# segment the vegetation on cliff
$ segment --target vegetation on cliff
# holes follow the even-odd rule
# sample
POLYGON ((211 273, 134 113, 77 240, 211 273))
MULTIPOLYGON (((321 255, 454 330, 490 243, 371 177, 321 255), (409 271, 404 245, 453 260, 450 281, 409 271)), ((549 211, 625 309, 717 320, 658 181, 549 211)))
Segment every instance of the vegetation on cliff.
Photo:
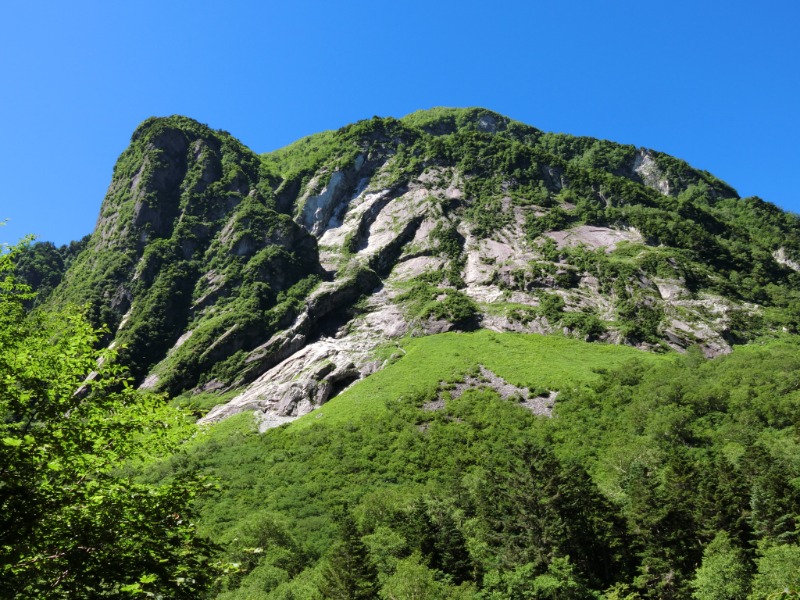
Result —
MULTIPOLYGON (((174 393, 204 385, 227 388, 253 378, 252 360, 259 344, 288 326, 302 311, 302 302, 318 280, 347 278, 347 267, 336 274, 318 249, 319 237, 347 216, 349 198, 371 191, 396 190, 395 195, 425 183, 432 191, 432 217, 413 217, 405 228, 412 233, 422 218, 435 218, 431 240, 445 264, 431 289, 447 295, 446 307, 412 303, 409 318, 449 318, 457 323, 474 323, 494 307, 472 306, 462 296, 467 265, 465 234, 475 243, 520 236, 511 243, 536 258, 529 267, 494 265, 497 287, 509 294, 550 287, 567 301, 564 314, 552 313, 546 322, 592 338, 617 335, 630 344, 703 343, 699 326, 706 323, 729 344, 745 342, 755 335, 800 327, 799 281, 800 237, 796 218, 757 198, 740 199, 728 185, 667 155, 601 140, 546 133, 483 109, 432 109, 399 119, 375 118, 306 138, 278 151, 257 157, 226 132, 214 131, 185 117, 153 118, 139 126, 117 164, 94 234, 73 248, 57 250, 39 243, 20 259, 17 271, 53 306, 88 304, 94 326, 106 325, 137 382, 174 393), (581 226, 633 232, 642 240, 616 249, 554 244, 551 232, 579 230, 581 226), (723 320, 666 304, 653 281, 676 282, 696 299, 708 294, 732 304, 723 320), (601 313, 585 299, 583 277, 593 277, 612 309, 601 313), (449 185, 459 191, 451 198, 441 192, 449 185), (701 324, 681 330, 685 320, 701 324), (58 292, 45 298, 60 280, 58 292)), ((398 228, 397 246, 369 259, 367 266, 384 278, 403 258, 416 255, 398 228)), ((368 222, 359 224, 338 247, 322 249, 343 261, 365 251, 368 222)))

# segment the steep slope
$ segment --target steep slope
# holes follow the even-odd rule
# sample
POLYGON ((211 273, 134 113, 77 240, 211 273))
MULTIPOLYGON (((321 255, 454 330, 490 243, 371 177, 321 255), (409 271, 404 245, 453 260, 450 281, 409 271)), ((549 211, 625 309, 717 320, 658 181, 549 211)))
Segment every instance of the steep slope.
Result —
POLYGON ((130 147, 121 156, 88 248, 73 262, 51 302, 89 302, 94 320, 110 326, 109 341, 118 345, 141 386, 169 391, 242 389, 241 393, 205 417, 212 421, 242 410, 259 410, 269 425, 306 413, 354 381, 382 367, 390 346, 397 337, 483 327, 501 331, 555 333, 658 350, 701 345, 707 355, 720 354, 758 334, 798 328, 800 237, 797 218, 757 198, 741 199, 728 185, 665 154, 599 140, 546 133, 482 109, 432 109, 397 120, 376 118, 306 138, 260 158, 229 136, 182 117, 148 120, 135 131, 130 147))
POLYGON ((95 230, 87 248, 66 275, 54 301, 88 302, 94 321, 108 325, 134 375, 140 382, 150 373, 147 383, 173 391, 196 385, 204 373, 236 371, 239 350, 255 346, 274 331, 291 323, 297 297, 313 286, 320 277, 316 241, 286 215, 276 212, 271 187, 262 181, 260 159, 227 134, 212 131, 188 119, 175 117, 147 120, 134 133, 130 147, 120 157, 95 230), (168 357, 170 367, 151 374, 152 367, 168 357))

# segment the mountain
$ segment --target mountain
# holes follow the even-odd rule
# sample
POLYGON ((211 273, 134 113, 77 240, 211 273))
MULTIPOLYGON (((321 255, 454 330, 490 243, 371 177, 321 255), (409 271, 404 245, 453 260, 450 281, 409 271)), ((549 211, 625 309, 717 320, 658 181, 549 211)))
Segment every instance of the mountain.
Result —
MULTIPOLYGON (((66 248, 36 243, 18 256, 16 273, 40 289, 31 316, 76 303, 107 331, 101 344, 114 346, 148 400, 147 390, 164 391, 199 420, 172 454, 147 456, 111 466, 118 496, 131 505, 128 532, 139 526, 130 482, 157 490, 201 477, 181 510, 181 496, 160 516, 158 499, 151 501, 153 532, 175 523, 209 541, 202 553, 175 546, 162 554, 192 557, 203 577, 173 576, 160 562, 167 588, 218 599, 421 598, 441 599, 606 598, 763 598, 800 591, 800 358, 800 231, 797 218, 758 198, 742 198, 715 177, 659 152, 605 141, 547 133, 483 109, 432 109, 398 119, 376 118, 308 137, 275 152, 257 156, 229 135, 183 117, 149 119, 140 125, 118 162, 93 235, 66 248)), ((144 593, 156 575, 146 572, 127 588, 144 593)), ((124 540, 127 555, 145 560, 154 554, 124 540)), ((89 491, 90 502, 106 503, 99 491, 89 491)), ((101 446, 116 454, 113 438, 101 446)))
POLYGON ((256 155, 226 132, 216 131, 184 117, 150 118, 139 126, 117 164, 94 231, 48 302, 87 304, 94 324, 109 326, 108 342, 119 347, 139 386, 170 392, 243 390, 208 417, 214 419, 242 410, 261 409, 268 425, 306 413, 356 380, 382 368, 382 349, 401 336, 480 328, 521 332, 559 332, 582 339, 633 345, 655 351, 682 350, 697 343, 711 357, 764 332, 797 329, 800 240, 797 218, 757 198, 741 199, 729 185, 666 154, 600 140, 546 133, 484 109, 436 109, 414 113, 402 119, 376 118, 311 136, 270 154, 256 155))

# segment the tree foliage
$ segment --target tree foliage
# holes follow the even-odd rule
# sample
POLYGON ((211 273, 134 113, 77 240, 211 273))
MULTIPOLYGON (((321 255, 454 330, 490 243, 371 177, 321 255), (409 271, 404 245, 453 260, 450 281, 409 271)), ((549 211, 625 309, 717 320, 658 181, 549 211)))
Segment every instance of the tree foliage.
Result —
POLYGON ((176 481, 159 485, 138 484, 122 467, 173 450, 186 430, 183 414, 165 406, 163 398, 139 394, 131 388, 123 370, 115 364, 113 351, 94 351, 100 332, 92 328, 77 310, 25 312, 24 303, 32 297, 26 286, 19 284, 11 273, 19 247, 0 255, 0 596, 11 598, 56 598, 113 597, 136 593, 165 594, 171 597, 193 597, 213 579, 210 557, 211 546, 197 535, 190 501, 202 487, 201 481, 176 481))
POLYGON ((377 579, 377 572, 367 547, 363 542, 354 520, 350 514, 345 512, 339 518, 339 529, 340 539, 332 548, 328 558, 328 563, 323 572, 323 581, 321 588, 324 597, 336 600, 367 600, 375 598, 378 590, 377 579))
POLYGON ((704 550, 702 564, 697 570, 691 584, 694 591, 692 597, 698 600, 746 600, 750 584, 750 573, 748 567, 748 562, 744 553, 732 543, 728 534, 722 530, 704 550))

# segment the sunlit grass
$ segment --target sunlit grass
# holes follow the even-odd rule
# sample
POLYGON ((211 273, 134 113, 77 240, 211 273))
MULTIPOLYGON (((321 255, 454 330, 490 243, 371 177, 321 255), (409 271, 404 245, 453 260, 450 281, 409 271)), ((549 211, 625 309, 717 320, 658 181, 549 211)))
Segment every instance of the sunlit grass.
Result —
POLYGON ((448 333, 404 340, 395 354, 404 353, 401 358, 381 371, 359 382, 323 406, 293 423, 289 430, 297 430, 319 422, 338 424, 357 421, 366 415, 385 411, 387 402, 399 398, 433 395, 441 382, 457 381, 480 364, 517 387, 558 390, 585 385, 598 377, 597 370, 614 368, 634 358, 650 361, 664 360, 664 356, 650 354, 625 346, 585 342, 568 337, 494 332, 482 330, 469 333, 448 333))

